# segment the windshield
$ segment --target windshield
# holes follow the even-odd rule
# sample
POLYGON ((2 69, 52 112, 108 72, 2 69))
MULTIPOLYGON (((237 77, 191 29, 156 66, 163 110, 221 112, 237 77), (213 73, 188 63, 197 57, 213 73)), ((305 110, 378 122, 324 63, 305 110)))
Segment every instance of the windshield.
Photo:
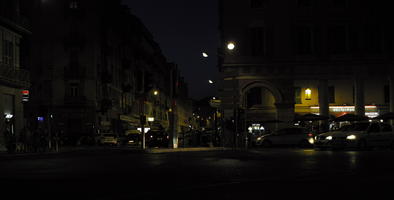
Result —
POLYGON ((356 131, 366 131, 368 129, 369 125, 369 123, 357 123, 359 124, 354 124, 354 128, 351 130, 356 131))
POLYGON ((346 126, 342 126, 342 127, 337 130, 339 131, 351 131, 354 127, 354 125, 344 125, 346 126))

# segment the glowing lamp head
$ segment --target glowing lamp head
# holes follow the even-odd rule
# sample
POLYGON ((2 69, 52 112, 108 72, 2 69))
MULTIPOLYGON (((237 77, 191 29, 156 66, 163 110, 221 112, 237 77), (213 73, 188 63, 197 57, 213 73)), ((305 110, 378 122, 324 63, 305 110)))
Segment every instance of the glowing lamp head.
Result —
POLYGON ((148 121, 151 122, 155 121, 154 120, 154 117, 148 117, 148 121))
POLYGON ((208 58, 209 56, 207 53, 203 52, 202 54, 204 58, 208 58))
POLYGON ((233 42, 229 42, 227 45, 227 49, 232 51, 233 50, 235 49, 235 44, 233 42))

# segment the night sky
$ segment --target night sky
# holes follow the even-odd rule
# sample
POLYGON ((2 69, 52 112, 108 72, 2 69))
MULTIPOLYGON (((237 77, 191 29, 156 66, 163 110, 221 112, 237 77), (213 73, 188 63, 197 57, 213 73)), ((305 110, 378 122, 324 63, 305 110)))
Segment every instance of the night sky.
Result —
POLYGON ((153 0, 123 0, 124 3, 130 7, 131 12, 141 19, 145 26, 150 30, 154 37, 155 41, 159 43, 163 53, 169 62, 177 63, 181 71, 182 76, 184 76, 189 86, 189 96, 196 99, 200 99, 207 96, 214 96, 216 90, 214 86, 208 83, 209 79, 217 80, 217 64, 216 51, 219 37, 218 28, 218 14, 217 1, 213 0, 186 1, 184 0, 167 0, 163 1, 153 0), (203 58, 202 54, 203 50, 209 54, 209 58, 203 58))

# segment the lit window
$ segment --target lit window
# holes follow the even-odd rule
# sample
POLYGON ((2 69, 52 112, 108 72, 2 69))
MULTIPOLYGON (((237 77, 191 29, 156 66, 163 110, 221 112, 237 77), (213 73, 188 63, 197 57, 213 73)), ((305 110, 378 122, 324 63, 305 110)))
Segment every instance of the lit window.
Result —
POLYGON ((305 99, 307 100, 311 100, 311 96, 312 92, 310 88, 309 88, 305 90, 305 99))
POLYGON ((296 87, 295 90, 295 103, 298 104, 302 104, 301 97, 301 92, 302 94, 301 89, 300 87, 296 87))

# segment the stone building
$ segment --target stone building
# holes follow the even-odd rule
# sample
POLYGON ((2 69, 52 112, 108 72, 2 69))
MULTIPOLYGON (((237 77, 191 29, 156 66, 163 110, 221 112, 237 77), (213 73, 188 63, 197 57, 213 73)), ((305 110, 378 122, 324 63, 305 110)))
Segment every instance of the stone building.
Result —
MULTIPOLYGON (((220 71, 223 78, 221 96, 223 105, 224 115, 227 119, 235 118, 239 123, 237 132, 245 132, 250 125, 269 120, 279 120, 292 123, 295 114, 316 113, 322 115, 335 117, 347 113, 353 113, 373 117, 389 111, 394 111, 393 56, 394 52, 393 29, 390 20, 393 14, 385 3, 373 4, 367 1, 349 0, 322 0, 318 1, 308 0, 249 0, 245 1, 227 0, 222 0, 219 7, 221 39, 220 58, 220 71), (232 50, 226 48, 229 43, 232 50)), ((228 130, 227 143, 233 143, 231 130, 228 130)), ((276 128, 287 123, 281 123, 269 128, 276 128)))
POLYGON ((118 135, 133 134, 141 125, 140 116, 155 117, 154 123, 145 123, 144 128, 169 128, 169 108, 171 108, 171 72, 175 70, 173 65, 167 62, 159 46, 153 39, 152 35, 136 16, 132 15, 127 7, 122 5, 120 0, 73 0, 43 1, 37 0, 34 8, 35 12, 33 20, 33 40, 34 56, 32 72, 31 111, 31 116, 36 126, 46 129, 52 134, 62 134, 70 144, 75 144, 83 138, 93 137, 103 133, 114 133, 118 135), (43 117, 44 121, 36 121, 36 117, 43 117))
POLYGON ((25 1, 13 0, 2 0, 0 3, 0 151, 4 150, 4 134, 6 130, 17 139, 21 130, 25 125, 24 116, 23 91, 28 91, 30 86, 29 77, 29 73, 26 69, 29 64, 29 47, 28 43, 31 32, 28 17, 27 19, 28 13, 23 8, 26 6, 21 4, 26 2, 25 1))

